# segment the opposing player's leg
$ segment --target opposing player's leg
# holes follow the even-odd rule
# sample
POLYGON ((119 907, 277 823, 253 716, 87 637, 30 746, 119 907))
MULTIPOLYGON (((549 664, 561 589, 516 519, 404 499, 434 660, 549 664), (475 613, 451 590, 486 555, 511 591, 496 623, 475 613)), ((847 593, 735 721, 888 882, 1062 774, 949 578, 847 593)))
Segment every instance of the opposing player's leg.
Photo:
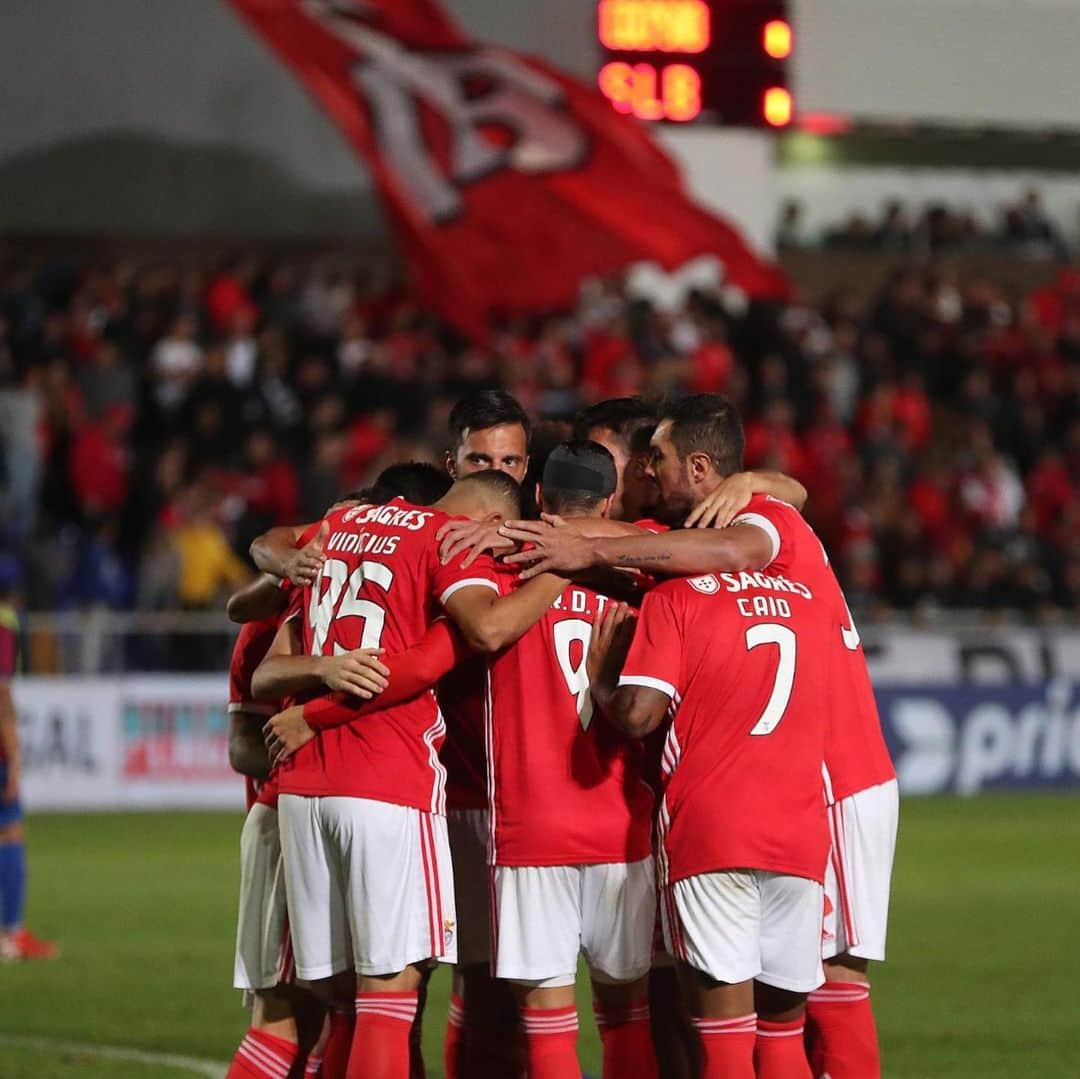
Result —
POLYGON ((656 1079, 658 1072, 652 1038, 648 989, 656 911, 654 863, 652 857, 633 863, 582 866, 582 949, 590 968, 596 1020, 603 1044, 603 1079, 656 1079))
POLYGON ((444 1067, 447 1079, 470 1079, 475 1075, 488 1079, 517 1079, 523 1068, 523 1050, 517 1003, 508 984, 491 976, 491 874, 487 862, 488 816, 486 809, 450 810, 446 820, 453 864, 457 916, 458 963, 455 968, 444 1053, 444 1067))
POLYGON ((23 923, 27 880, 24 830, 21 805, 17 795, 6 800, 6 787, 7 763, 0 758, 0 960, 20 960, 53 959, 59 955, 59 949, 54 943, 38 939, 26 929, 23 923))
POLYGON ((526 1073, 529 1079, 578 1079, 580 1072, 576 1049, 578 1021, 574 990, 582 926, 582 867, 566 866, 534 867, 498 867, 494 869, 492 911, 495 976, 510 983, 519 1006, 525 1043, 526 1073))
POLYGON ((829 808, 832 849, 825 882, 825 919, 822 945, 826 982, 809 996, 808 1011, 812 1062, 816 1076, 826 1073, 833 1079, 876 1079, 880 1074, 880 1055, 870 994, 869 963, 885 959, 889 897, 900 800, 895 780, 852 794, 829 808))

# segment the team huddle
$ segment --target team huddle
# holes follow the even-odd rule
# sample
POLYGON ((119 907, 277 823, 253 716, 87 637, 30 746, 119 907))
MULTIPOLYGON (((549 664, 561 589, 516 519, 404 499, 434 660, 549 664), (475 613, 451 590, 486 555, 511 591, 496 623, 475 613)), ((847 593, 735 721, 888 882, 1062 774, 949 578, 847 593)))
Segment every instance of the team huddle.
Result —
POLYGON ((252 995, 252 1019, 229 1076, 398 1079, 425 1074, 419 1039, 427 979, 437 961, 455 965, 444 1059, 448 1079, 578 1078, 576 980, 582 957, 590 977, 605 1078, 868 1079, 881 1074, 866 965, 883 957, 899 798, 858 635, 823 547, 800 514, 807 492, 782 474, 744 472, 742 422, 723 397, 699 394, 657 408, 636 397, 603 402, 578 416, 572 437, 530 462, 530 420, 512 397, 490 390, 460 402, 451 413, 446 472, 414 462, 389 467, 371 489, 344 497, 320 522, 270 531, 251 547, 263 576, 230 599, 230 617, 242 622, 230 673, 230 761, 249 781, 249 810, 243 830, 235 984, 252 995))

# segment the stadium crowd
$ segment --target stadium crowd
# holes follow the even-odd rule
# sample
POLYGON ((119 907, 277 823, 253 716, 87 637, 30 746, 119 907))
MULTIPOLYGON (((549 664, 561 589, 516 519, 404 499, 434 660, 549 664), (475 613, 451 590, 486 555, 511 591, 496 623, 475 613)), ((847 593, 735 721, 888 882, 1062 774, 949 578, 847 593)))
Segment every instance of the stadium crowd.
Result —
POLYGON ((725 307, 718 295, 694 291, 670 311, 630 295, 620 281, 592 282, 570 315, 499 324, 484 347, 462 340, 400 293, 376 292, 362 274, 325 260, 234 261, 200 269, 175 263, 86 266, 9 257, 0 262, 0 392, 5 552, 22 560, 29 608, 210 609, 249 572, 238 554, 267 526, 317 517, 341 491, 361 485, 391 460, 439 458, 451 401, 474 389, 504 385, 535 416, 559 422, 590 401, 631 393, 725 392, 747 418, 747 465, 780 469, 800 479, 811 492, 807 515, 831 551, 853 607, 867 614, 958 607, 1052 619, 1080 607, 1080 407, 1080 275, 1067 268, 1043 291, 1017 300, 986 280, 961 284, 946 270, 899 269, 868 306, 839 293, 819 305, 725 307))

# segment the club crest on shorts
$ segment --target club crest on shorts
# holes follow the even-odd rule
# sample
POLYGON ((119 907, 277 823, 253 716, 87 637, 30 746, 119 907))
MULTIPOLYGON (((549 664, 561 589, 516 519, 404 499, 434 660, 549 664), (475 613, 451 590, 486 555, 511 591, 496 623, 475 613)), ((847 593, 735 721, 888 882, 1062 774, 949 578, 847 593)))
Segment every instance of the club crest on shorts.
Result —
POLYGON ((716 576, 710 574, 689 579, 688 583, 696 590, 701 593, 708 595, 712 595, 717 594, 720 590, 720 583, 716 576))
POLYGON ((448 948, 453 942, 456 921, 449 919, 445 919, 443 927, 444 945, 448 948))

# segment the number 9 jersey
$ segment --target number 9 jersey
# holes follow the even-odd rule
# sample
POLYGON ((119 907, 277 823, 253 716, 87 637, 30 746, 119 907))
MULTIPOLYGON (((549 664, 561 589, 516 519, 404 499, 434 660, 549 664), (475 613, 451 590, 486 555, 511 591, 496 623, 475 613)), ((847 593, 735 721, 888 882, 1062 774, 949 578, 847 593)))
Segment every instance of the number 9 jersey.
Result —
POLYGON ((608 599, 587 588, 570 584, 538 622, 514 644, 491 659, 486 723, 491 841, 488 860, 495 866, 561 866, 635 862, 650 856, 654 792, 643 780, 643 747, 630 743, 599 716, 593 717, 586 661, 592 630, 608 599))
MULTIPOLYGON (((493 561, 485 555, 463 570, 459 560, 444 566, 438 558, 436 531, 451 517, 440 511, 412 505, 399 498, 384 505, 357 505, 329 515, 330 528, 324 550, 326 559, 318 580, 304 589, 301 609, 303 650, 310 655, 338 655, 359 648, 381 648, 396 654, 418 644, 445 602, 460 589, 476 585, 496 589, 493 561)), ((438 756, 447 728, 430 690, 406 702, 370 714, 342 726, 323 730, 279 768, 281 793, 311 796, 339 796, 372 799, 445 815, 445 770, 438 756)))

